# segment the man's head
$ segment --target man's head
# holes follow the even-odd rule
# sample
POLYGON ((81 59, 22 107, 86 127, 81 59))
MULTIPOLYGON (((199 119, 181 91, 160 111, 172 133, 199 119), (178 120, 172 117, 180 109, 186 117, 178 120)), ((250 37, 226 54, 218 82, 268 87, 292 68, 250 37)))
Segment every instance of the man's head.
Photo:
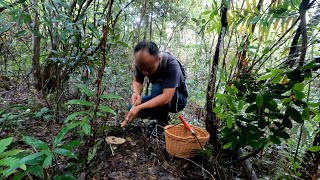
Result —
POLYGON ((148 76, 153 74, 156 72, 160 62, 161 57, 160 57, 159 53, 159 49, 155 43, 151 42, 145 42, 145 41, 137 44, 134 49, 134 53, 135 63, 137 67, 144 75, 148 76))

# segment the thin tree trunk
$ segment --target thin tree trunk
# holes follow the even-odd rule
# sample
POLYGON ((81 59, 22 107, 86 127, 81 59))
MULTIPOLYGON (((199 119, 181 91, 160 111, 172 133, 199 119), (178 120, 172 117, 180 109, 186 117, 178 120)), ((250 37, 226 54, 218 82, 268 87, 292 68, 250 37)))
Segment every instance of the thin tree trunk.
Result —
MULTIPOLYGON (((33 57, 32 58, 32 65, 33 69, 34 79, 35 83, 34 86, 39 92, 42 88, 41 68, 40 66, 40 37, 39 37, 34 33, 32 35, 33 57)), ((36 12, 34 12, 34 18, 32 24, 32 28, 34 32, 40 32, 39 31, 39 14, 36 12)), ((32 0, 31 2, 35 10, 36 9, 37 9, 38 0, 32 0)))
POLYGON ((206 122, 206 128, 210 134, 210 140, 215 144, 217 144, 218 134, 218 121, 213 111, 212 111, 215 106, 214 101, 215 91, 216 77, 221 49, 223 46, 223 42, 227 28, 228 24, 227 19, 228 1, 224 0, 222 3, 220 11, 221 17, 221 21, 222 27, 218 38, 211 68, 210 76, 207 88, 206 103, 206 109, 207 113, 206 122))
POLYGON ((140 41, 140 34, 141 24, 144 18, 146 11, 147 5, 147 1, 149 0, 144 0, 143 2, 143 6, 140 18, 138 23, 137 26, 134 36, 134 45, 138 42, 140 41))

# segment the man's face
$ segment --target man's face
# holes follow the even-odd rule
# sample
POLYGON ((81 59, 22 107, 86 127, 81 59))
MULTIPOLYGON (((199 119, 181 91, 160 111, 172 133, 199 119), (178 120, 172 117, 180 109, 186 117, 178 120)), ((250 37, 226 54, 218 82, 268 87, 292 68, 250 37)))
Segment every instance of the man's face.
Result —
POLYGON ((147 51, 145 50, 141 50, 134 54, 135 59, 135 63, 137 67, 144 75, 148 76, 152 75, 156 72, 159 65, 160 59, 160 57, 159 56, 149 55, 151 54, 147 51))

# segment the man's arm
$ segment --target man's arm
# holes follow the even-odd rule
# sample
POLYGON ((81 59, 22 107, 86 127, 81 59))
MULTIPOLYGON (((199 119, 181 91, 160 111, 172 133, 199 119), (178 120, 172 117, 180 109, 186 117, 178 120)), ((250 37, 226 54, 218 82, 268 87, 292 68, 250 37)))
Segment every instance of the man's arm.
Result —
POLYGON ((168 104, 169 104, 175 92, 175 88, 165 88, 167 89, 163 89, 163 93, 142 104, 136 106, 131 108, 131 109, 128 113, 125 119, 125 121, 131 122, 138 114, 141 110, 146 109, 158 107, 168 104))
POLYGON ((138 81, 134 78, 132 83, 132 87, 133 93, 131 97, 131 104, 140 105, 142 100, 141 94, 143 89, 143 84, 138 81))
POLYGON ((135 93, 141 95, 143 88, 143 84, 139 82, 134 78, 132 84, 133 93, 135 93))

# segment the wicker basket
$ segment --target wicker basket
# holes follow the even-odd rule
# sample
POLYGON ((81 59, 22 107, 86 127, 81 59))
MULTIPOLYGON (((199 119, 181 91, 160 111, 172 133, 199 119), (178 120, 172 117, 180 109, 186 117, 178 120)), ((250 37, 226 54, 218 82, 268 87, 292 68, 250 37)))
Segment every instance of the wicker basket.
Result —
POLYGON ((190 126, 195 132, 195 133, 199 140, 199 143, 195 138, 190 132, 191 131, 187 131, 183 124, 180 124, 175 126, 173 125, 168 125, 164 128, 165 130, 165 135, 166 149, 168 153, 176 157, 181 158, 189 158, 194 156, 195 149, 196 150, 201 149, 201 145, 203 147, 208 140, 210 136, 208 132, 196 126, 190 125, 190 126))

